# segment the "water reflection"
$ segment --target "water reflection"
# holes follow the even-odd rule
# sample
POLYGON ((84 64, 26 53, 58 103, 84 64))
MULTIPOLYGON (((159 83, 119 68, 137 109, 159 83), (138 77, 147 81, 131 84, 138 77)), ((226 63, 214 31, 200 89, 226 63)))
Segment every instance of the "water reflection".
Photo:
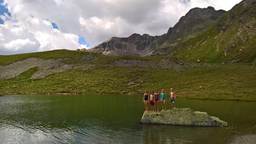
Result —
POLYGON ((145 125, 147 126, 143 126, 142 130, 144 131, 143 138, 144 143, 195 143, 209 143, 207 144, 223 143, 228 140, 228 139, 229 138, 225 136, 229 136, 226 132, 220 132, 223 131, 221 128, 217 128, 199 127, 191 127, 175 126, 149 125, 145 125), (225 135, 224 139, 223 137, 222 139, 221 136, 222 138, 224 133, 225 135))

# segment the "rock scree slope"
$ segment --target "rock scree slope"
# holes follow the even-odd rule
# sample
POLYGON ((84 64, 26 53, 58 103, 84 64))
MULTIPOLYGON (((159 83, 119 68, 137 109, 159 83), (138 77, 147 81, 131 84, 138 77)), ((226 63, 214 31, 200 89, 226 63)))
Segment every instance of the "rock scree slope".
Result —
MULTIPOLYGON (((32 75, 31 79, 41 79, 50 74, 63 72, 65 71, 78 69, 84 71, 90 68, 95 66, 94 64, 85 62, 79 63, 69 63, 71 64, 63 63, 65 59, 61 58, 57 59, 49 59, 31 58, 27 58, 27 59, 20 61, 15 62, 8 65, 0 65, 0 79, 9 79, 14 78, 18 76, 22 73, 33 67, 37 67, 37 71, 32 75)), ((191 69, 201 66, 195 63, 191 63, 176 59, 171 59, 165 58, 158 61, 148 60, 124 59, 120 58, 122 59, 118 59, 108 64, 113 66, 122 67, 136 67, 146 68, 161 69, 177 71, 182 71, 187 69, 191 69)))
POLYGON ((18 61, 8 65, 4 66, 0 65, 0 78, 4 79, 8 79, 13 78, 18 76, 22 73, 33 67, 37 67, 37 72, 30 78, 33 79, 41 79, 48 75, 53 74, 51 73, 63 72, 72 69, 80 69, 85 70, 94 65, 83 63, 85 64, 80 65, 76 64, 67 64, 63 63, 63 59, 46 59, 32 58, 28 58, 22 61, 18 61))

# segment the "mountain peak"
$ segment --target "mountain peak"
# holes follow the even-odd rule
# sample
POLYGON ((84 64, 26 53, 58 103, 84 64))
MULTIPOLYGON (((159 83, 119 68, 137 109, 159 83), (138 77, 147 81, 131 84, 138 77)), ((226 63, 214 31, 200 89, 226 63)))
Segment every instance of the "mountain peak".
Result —
POLYGON ((128 37, 124 38, 120 38, 114 37, 95 47, 89 50, 95 52, 101 52, 104 54, 109 55, 132 54, 138 54, 142 56, 153 55, 159 55, 157 54, 151 54, 155 51, 158 51, 158 47, 165 47, 165 49, 161 48, 160 51, 175 48, 178 41, 182 38, 184 38, 197 35, 201 32, 206 29, 218 18, 226 12, 224 11, 216 11, 212 6, 207 8, 194 8, 189 11, 185 16, 181 17, 178 23, 174 27, 169 29, 167 34, 163 34, 162 36, 151 36, 147 34, 141 35, 137 33, 134 33, 128 37))
POLYGON ((233 63, 240 62, 251 63, 256 64, 256 28, 256 0, 245 0, 237 4, 233 8, 223 15, 215 22, 211 26, 211 27, 196 37, 192 38, 178 46, 179 50, 174 54, 186 60, 193 61, 201 60, 209 62, 224 62, 233 63), (193 52, 190 50, 193 49, 193 52))
POLYGON ((208 6, 207 9, 214 10, 215 10, 215 8, 211 6, 208 6))

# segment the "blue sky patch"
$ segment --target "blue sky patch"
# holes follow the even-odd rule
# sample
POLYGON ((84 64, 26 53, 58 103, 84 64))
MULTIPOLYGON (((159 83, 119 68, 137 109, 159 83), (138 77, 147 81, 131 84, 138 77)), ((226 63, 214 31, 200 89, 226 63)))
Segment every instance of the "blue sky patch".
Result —
POLYGON ((58 29, 59 31, 58 25, 57 27, 56 23, 51 22, 53 27, 53 29, 58 29))
MULTIPOLYGON (((10 14, 8 10, 4 5, 1 4, 3 4, 3 0, 0 0, 0 15, 4 15, 5 12, 8 16, 11 16, 11 12, 10 14)), ((0 24, 4 24, 4 22, 0 17, 0 24)))
POLYGON ((83 44, 83 45, 87 45, 87 47, 91 47, 89 43, 87 42, 83 36, 79 35, 79 41, 78 41, 80 45, 83 44))
POLYGON ((191 1, 189 0, 178 0, 182 3, 189 3, 191 1))
POLYGON ((4 22, 0 17, 0 24, 4 24, 4 22))

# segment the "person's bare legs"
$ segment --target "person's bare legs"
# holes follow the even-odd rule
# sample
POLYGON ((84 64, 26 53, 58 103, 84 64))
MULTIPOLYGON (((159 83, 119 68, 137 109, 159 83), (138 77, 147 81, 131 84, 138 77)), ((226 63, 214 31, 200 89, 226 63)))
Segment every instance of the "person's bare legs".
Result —
POLYGON ((148 101, 146 101, 146 112, 148 112, 148 101))
POLYGON ((158 109, 157 113, 159 113, 159 101, 157 101, 157 105, 158 109))
POLYGON ((146 112, 146 106, 145 99, 143 102, 145 107, 145 111, 143 112, 146 112))
POLYGON ((173 101, 174 109, 176 109, 175 103, 173 101))
POLYGON ((164 100, 163 102, 165 107, 165 112, 166 110, 166 101, 164 100))
POLYGON ((154 102, 153 108, 153 112, 155 112, 155 104, 154 102))
POLYGON ((163 109, 163 100, 161 100, 162 106, 162 111, 163 109))
POLYGON ((158 108, 159 110, 159 101, 157 101, 156 104, 156 110, 155 108, 156 112, 158 112, 157 109, 158 108))
POLYGON ((144 100, 145 110, 146 113, 147 111, 147 101, 144 100))
POLYGON ((172 109, 173 107, 173 103, 171 103, 172 109))
POLYGON ((155 112, 157 112, 157 100, 155 103, 155 112))
POLYGON ((156 112, 156 101, 154 104, 154 112, 156 112))

